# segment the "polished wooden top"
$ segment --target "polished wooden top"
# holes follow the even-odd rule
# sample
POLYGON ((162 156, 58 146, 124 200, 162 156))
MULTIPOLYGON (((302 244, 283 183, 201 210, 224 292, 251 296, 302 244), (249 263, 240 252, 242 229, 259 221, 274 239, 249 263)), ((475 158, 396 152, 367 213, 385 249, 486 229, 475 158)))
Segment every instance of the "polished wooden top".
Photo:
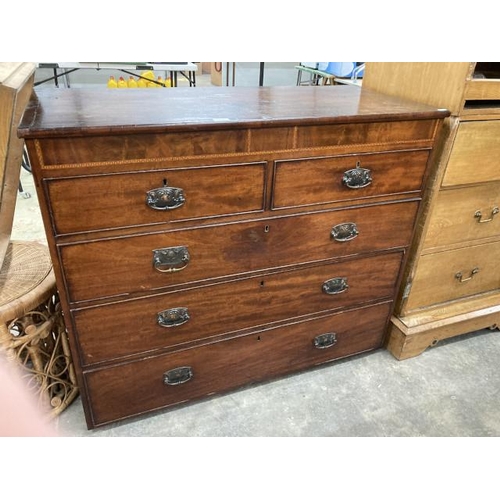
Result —
POLYGON ((55 88, 39 90, 33 96, 18 130, 19 136, 24 138, 47 137, 61 135, 70 136, 152 132, 158 132, 173 128, 177 130, 218 129, 241 127, 263 127, 285 125, 376 121, 413 120, 445 117, 449 115, 447 111, 389 96, 353 86, 291 86, 287 87, 214 87, 139 89, 59 89, 55 88))

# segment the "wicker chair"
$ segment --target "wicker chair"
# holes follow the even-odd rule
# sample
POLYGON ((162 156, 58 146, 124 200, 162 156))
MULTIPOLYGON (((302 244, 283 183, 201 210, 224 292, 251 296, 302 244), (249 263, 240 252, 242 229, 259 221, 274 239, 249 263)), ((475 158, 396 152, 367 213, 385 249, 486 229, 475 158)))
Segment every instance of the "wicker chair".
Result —
POLYGON ((16 129, 31 93, 33 85, 34 65, 23 63, 0 63, 0 106, 2 113, 0 120, 0 316, 0 353, 23 367, 22 373, 28 387, 36 394, 40 405, 51 418, 59 414, 77 397, 78 388, 59 302, 52 265, 47 246, 33 241, 10 241, 23 152, 23 142, 17 138, 16 129))
POLYGON ((12 241, 9 245, 0 273, 0 347, 8 359, 14 360, 24 367, 23 376, 28 386, 36 394, 40 408, 53 417, 60 414, 77 396, 78 388, 65 328, 59 303, 51 260, 46 246, 35 242, 12 241))

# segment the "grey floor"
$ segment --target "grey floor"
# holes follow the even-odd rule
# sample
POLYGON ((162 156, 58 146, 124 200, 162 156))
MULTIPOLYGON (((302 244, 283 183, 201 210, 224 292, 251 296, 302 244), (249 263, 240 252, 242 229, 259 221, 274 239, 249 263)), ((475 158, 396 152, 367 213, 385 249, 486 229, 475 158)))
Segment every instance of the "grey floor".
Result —
MULTIPOLYGON (((500 436, 500 331, 483 330, 445 341, 414 358, 400 362, 384 350, 358 356, 298 374, 168 410, 159 411, 147 417, 136 418, 90 431, 86 427, 81 400, 75 400, 56 422, 61 435, 75 437, 107 437, 152 436, 177 437, 310 436, 327 437, 454 436, 500 436)), ((18 194, 12 239, 46 241, 31 174, 23 170, 21 176, 23 188, 28 197, 18 194)))
POLYGON ((59 420, 59 429, 64 435, 109 437, 116 436, 214 437, 345 437, 500 436, 500 373, 498 362, 500 351, 500 334, 488 331, 465 335, 461 338, 435 347, 418 357, 399 362, 383 349, 295 375, 175 409, 165 410, 152 415, 90 431, 86 430, 81 402, 77 401, 64 412, 59 420))

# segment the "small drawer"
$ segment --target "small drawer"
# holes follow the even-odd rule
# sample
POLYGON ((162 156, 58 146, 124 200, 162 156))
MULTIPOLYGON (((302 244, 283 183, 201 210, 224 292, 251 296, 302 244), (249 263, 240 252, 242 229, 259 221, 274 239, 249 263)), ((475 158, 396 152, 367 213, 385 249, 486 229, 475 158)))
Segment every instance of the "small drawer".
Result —
POLYGON ((373 251, 405 247, 410 243, 418 202, 405 202, 339 211, 331 211, 301 215, 270 218, 260 220, 174 231, 60 246, 60 254, 70 296, 72 302, 137 293, 211 279, 217 279, 298 264, 310 263, 373 251))
POLYGON ((100 425, 150 411, 236 388, 361 352, 376 349, 382 345, 391 304, 386 303, 379 305, 294 324, 174 353, 149 358, 87 373, 85 377, 92 410, 93 425, 100 425))
POLYGON ((431 249, 457 243, 476 242, 481 239, 500 235, 500 182, 481 185, 440 191, 437 196, 437 200, 432 212, 425 240, 424 249, 431 249))
POLYGON ((247 328, 361 304, 370 301, 390 299, 393 295, 403 253, 399 252, 345 262, 273 274, 141 299, 126 301, 110 305, 86 308, 73 311, 73 319, 77 331, 82 354, 82 364, 86 365, 156 350, 168 346, 173 346, 247 328), (331 293, 332 279, 344 279, 345 287, 338 281, 336 293, 331 293), (103 325, 102 318, 108 318, 103 325))
POLYGON ((159 169, 154 171, 51 179, 44 181, 50 204, 55 234, 64 234, 134 226, 159 224, 167 222, 262 211, 264 207, 264 195, 265 163, 244 164, 189 168, 159 169))
POLYGON ((477 114, 488 113, 490 108, 498 110, 500 103, 500 63, 496 62, 475 62, 474 72, 466 82, 464 97, 465 101, 465 114, 469 114, 473 113, 477 114))
POLYGON ((500 254, 500 241, 461 249, 425 255, 421 257, 405 308, 405 310, 412 310, 431 305, 445 302, 495 290, 500 287, 500 267, 497 262, 500 254))
POLYGON ((310 206, 335 202, 343 202, 362 199, 370 199, 383 196, 420 192, 429 152, 425 150, 374 154, 362 154, 294 160, 275 161, 273 208, 280 208, 300 206, 310 206))
POLYGON ((499 160, 500 156, 500 120, 489 120, 487 121, 480 121, 462 122, 459 126, 442 183, 443 187, 454 186, 500 180, 499 160))

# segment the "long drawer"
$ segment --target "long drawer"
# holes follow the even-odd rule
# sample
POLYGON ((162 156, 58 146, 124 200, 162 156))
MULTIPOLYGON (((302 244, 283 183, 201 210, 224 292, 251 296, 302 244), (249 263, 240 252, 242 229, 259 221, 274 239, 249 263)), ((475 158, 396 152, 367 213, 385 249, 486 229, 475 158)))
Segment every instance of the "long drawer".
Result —
POLYGON ((216 216, 262 211, 264 207, 264 198, 265 162, 257 163, 171 169, 165 168, 152 171, 46 179, 45 186, 48 193, 55 234, 61 234, 144 225, 150 225, 173 221, 204 218, 216 216))
POLYGON ((90 398, 94 425, 100 425, 134 415, 184 402, 299 370, 364 351, 372 350, 382 345, 386 323, 391 303, 379 305, 294 324, 200 347, 89 372, 84 375, 90 398))
POLYGON ((399 252, 344 262, 288 272, 280 272, 263 276, 165 294, 103 306, 91 307, 73 311, 73 319, 78 333, 83 365, 101 362, 197 340, 210 338, 217 335, 345 307, 359 305, 369 301, 390 299, 393 295, 403 253, 399 252))
POLYGON ((422 186, 423 176, 430 151, 421 150, 373 154, 356 154, 322 158, 315 158, 296 160, 275 161, 275 171, 273 207, 278 208, 297 206, 306 206, 339 201, 374 198, 380 196, 419 192, 422 186))
POLYGON ((442 183, 443 187, 484 182, 496 181, 500 180, 500 120, 481 121, 461 122, 453 146, 452 152, 448 162, 442 183))
POLYGON ((429 249, 446 246, 457 243, 476 242, 481 239, 500 235, 500 182, 481 185, 439 191, 437 200, 431 216, 423 249, 429 249))
POLYGON ((422 255, 411 289, 411 292, 405 307, 409 310, 440 303, 494 290, 500 287, 500 267, 497 262, 500 254, 500 241, 461 249, 422 255))
POLYGON ((146 291, 208 279, 232 276, 283 266, 315 262, 327 259, 405 246, 409 243, 418 206, 418 202, 407 202, 338 211, 331 211, 305 215, 276 217, 253 221, 105 240, 60 246, 61 260, 72 302, 146 291))

